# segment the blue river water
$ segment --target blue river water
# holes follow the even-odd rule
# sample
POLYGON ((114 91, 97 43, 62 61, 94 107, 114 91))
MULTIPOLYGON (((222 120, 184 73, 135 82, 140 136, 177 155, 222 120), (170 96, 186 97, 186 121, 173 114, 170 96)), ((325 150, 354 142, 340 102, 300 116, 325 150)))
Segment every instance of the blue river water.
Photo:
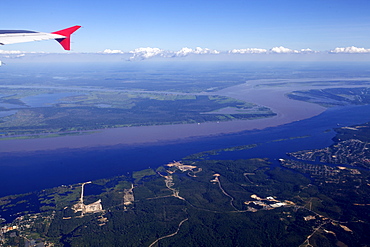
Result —
POLYGON ((72 149, 65 149, 49 151, 21 152, 4 155, 0 155, 0 196, 29 192, 57 186, 88 181, 101 178, 105 178, 125 174, 150 167, 154 168, 172 161, 180 159, 190 154, 209 150, 249 144, 262 144, 253 149, 234 152, 224 152, 217 156, 211 157, 217 159, 268 158, 275 164, 277 159, 286 157, 287 152, 324 147, 332 144, 332 139, 335 135, 334 128, 363 123, 370 121, 370 105, 363 106, 352 106, 331 108, 316 117, 280 126, 259 130, 199 138, 193 138, 162 143, 126 146, 122 145, 94 148, 72 149), (309 136, 304 138, 286 139, 292 137, 302 137, 309 136))

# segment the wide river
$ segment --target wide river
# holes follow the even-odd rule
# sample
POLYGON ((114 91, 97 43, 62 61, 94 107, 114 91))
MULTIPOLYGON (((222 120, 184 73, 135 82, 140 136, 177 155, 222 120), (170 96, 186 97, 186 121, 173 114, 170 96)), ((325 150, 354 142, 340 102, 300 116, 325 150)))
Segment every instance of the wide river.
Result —
POLYGON ((230 133, 234 133, 247 130, 254 130, 277 126, 309 118, 317 115, 325 111, 325 108, 318 105, 289 99, 285 94, 294 90, 317 88, 321 87, 311 87, 294 85, 283 87, 274 87, 275 82, 258 80, 231 87, 225 89, 211 94, 226 96, 268 107, 274 111, 277 115, 275 117, 251 120, 242 120, 223 122, 214 122, 198 124, 185 124, 154 126, 131 127, 99 130, 97 133, 87 135, 37 139, 18 140, 0 141, 0 149, 2 153, 9 152, 51 150, 66 148, 78 148, 104 146, 108 146, 122 144, 131 145, 135 144, 152 143, 166 141, 170 141, 194 137, 200 137, 230 133))
POLYGON ((370 116, 366 113, 370 111, 370 106, 358 106, 334 108, 327 110, 319 105, 288 99, 285 94, 294 90, 320 88, 324 86, 313 86, 289 83, 283 87, 272 85, 278 82, 258 80, 227 88, 213 94, 223 95, 240 99, 251 102, 271 108, 277 115, 271 118, 243 121, 236 121, 213 123, 137 127, 133 127, 101 130, 97 133, 86 135, 38 139, 0 141, 0 189, 0 196, 18 193, 22 193, 60 185, 80 182, 123 174, 145 168, 158 166, 193 153, 209 150, 256 143, 262 144, 257 148, 233 154, 229 157, 225 156, 215 158, 239 158, 268 157, 273 160, 283 156, 288 152, 311 148, 319 148, 332 144, 331 138, 335 135, 334 131, 327 131, 339 126, 343 126, 370 121, 370 116), (310 136, 305 138, 287 139, 287 137, 310 136), (286 139, 281 141, 274 140, 286 139))

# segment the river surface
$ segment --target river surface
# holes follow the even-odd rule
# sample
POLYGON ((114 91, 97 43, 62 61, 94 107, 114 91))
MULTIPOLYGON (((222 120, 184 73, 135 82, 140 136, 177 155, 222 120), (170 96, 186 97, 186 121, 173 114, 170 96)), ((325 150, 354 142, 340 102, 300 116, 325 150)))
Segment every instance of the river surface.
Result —
POLYGON ((123 144, 78 148, 64 148, 60 149, 1 153, 0 158, 0 196, 19 193, 23 193, 61 185, 87 181, 123 174, 150 167, 154 168, 174 160, 178 160, 187 155, 208 150, 224 148, 234 146, 258 143, 262 145, 255 148, 239 152, 226 152, 220 156, 215 156, 216 159, 226 159, 267 157, 273 160, 280 158, 284 158, 286 153, 305 149, 320 148, 330 145, 335 134, 334 131, 327 131, 337 127, 357 124, 370 121, 370 106, 355 106, 353 107, 342 107, 330 109, 319 115, 312 118, 261 130, 251 130, 228 134, 209 136, 204 136, 172 140, 167 140, 129 145, 123 144), (292 137, 302 137, 309 136, 304 138, 280 140, 292 137))

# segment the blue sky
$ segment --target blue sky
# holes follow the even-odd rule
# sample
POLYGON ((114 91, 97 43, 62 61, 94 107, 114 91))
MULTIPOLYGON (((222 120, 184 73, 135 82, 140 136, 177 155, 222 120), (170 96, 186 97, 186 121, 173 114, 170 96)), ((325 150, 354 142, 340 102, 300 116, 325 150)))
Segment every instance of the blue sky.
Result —
MULTIPOLYGON (((292 49, 301 49, 308 48, 321 51, 342 47, 352 46, 370 48, 370 0, 257 0, 227 0, 199 1, 189 0, 185 1, 175 0, 106 0, 102 1, 68 0, 61 1, 19 0, 2 1, 1 25, 0 29, 22 29, 49 32, 75 25, 82 25, 83 29, 78 30, 72 39, 72 50, 78 52, 97 52, 106 49, 118 49, 124 51, 129 51, 141 47, 156 47, 167 50, 178 50, 184 47, 196 48, 196 46, 224 51, 233 49, 250 48, 260 48, 269 49, 276 46, 283 46, 292 49)), ((0 48, 6 50, 61 52, 59 45, 52 41, 42 41, 29 43, 8 45, 0 48)))

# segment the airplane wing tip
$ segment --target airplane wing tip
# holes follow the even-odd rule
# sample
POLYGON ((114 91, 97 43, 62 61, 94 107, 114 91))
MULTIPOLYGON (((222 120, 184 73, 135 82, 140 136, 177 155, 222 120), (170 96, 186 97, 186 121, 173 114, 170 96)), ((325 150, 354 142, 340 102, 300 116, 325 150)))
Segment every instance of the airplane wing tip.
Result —
POLYGON ((71 34, 78 30, 78 29, 82 27, 80 25, 77 25, 64 29, 58 31, 52 32, 52 34, 56 34, 66 37, 64 38, 58 38, 56 39, 62 46, 65 50, 70 50, 70 38, 71 34))

